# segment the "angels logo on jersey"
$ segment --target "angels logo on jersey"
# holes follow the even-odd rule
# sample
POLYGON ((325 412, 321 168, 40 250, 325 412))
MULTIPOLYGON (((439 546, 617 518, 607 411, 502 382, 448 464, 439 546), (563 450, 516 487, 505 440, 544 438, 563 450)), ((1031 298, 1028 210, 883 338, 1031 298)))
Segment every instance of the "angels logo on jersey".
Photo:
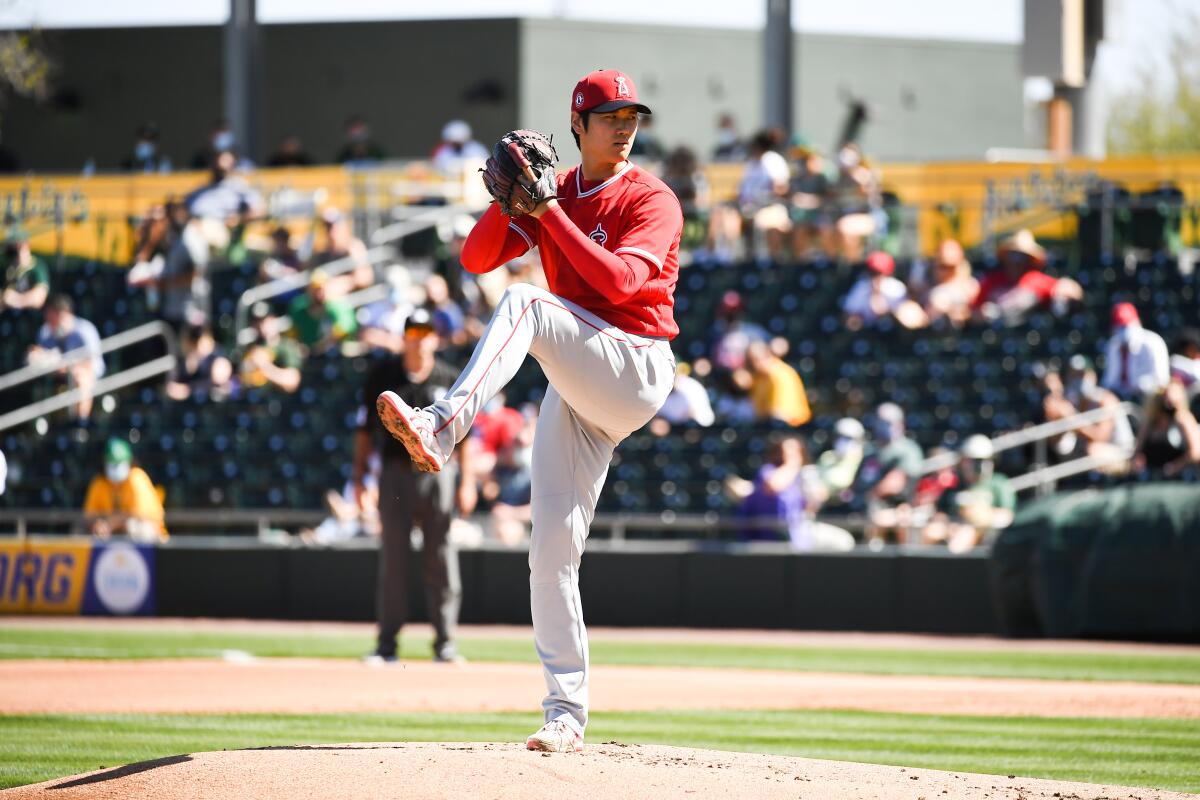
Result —
POLYGON ((617 83, 617 87, 616 92, 618 97, 626 97, 630 96, 630 92, 626 80, 625 76, 617 76, 615 79, 617 83))
POLYGON ((589 238, 601 245, 604 246, 607 240, 608 234, 602 227, 602 225, 598 222, 595 230, 589 234, 589 238))

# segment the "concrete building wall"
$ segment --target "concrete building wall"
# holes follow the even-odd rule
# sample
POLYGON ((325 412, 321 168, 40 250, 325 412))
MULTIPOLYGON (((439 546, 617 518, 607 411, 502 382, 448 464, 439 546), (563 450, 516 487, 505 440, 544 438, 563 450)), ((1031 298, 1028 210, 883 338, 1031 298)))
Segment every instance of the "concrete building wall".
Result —
MULTIPOLYGON (((465 118, 486 143, 518 124, 554 132, 564 159, 574 154, 568 126, 570 93, 577 78, 595 67, 619 67, 633 76, 645 101, 655 109, 656 131, 666 144, 688 143, 706 154, 712 147, 716 115, 732 111, 748 135, 762 120, 762 38, 759 32, 688 27, 640 26, 539 19, 512 19, 285 25, 262 27, 264 77, 260 157, 265 158, 282 136, 295 132, 318 162, 331 160, 339 148, 345 117, 362 112, 386 152, 402 159, 427 156, 448 118, 465 118)), ((850 97, 865 99, 873 113, 862 140, 872 156, 885 160, 979 158, 988 146, 1024 146, 1019 45, 797 35, 796 127, 823 148, 833 145, 850 97)), ((55 84, 60 99, 40 107, 19 99, 3 111, 2 145, 16 152, 24 168, 73 172, 92 158, 99 169, 113 169, 128 152, 137 123, 151 118, 161 126, 163 147, 179 167, 186 165, 223 109, 221 29, 217 27, 56 30, 45 33, 58 67, 55 84)))
MULTIPOLYGON (((795 82, 794 127, 823 148, 832 147, 844 121, 849 98, 865 99, 873 114, 861 137, 866 150, 879 160, 980 159, 988 146, 1024 147, 1019 45, 797 34, 793 43, 798 76, 795 82)), ((744 135, 753 132, 763 118, 762 37, 758 32, 679 27, 631 26, 558 20, 524 20, 521 27, 520 124, 544 128, 569 141, 568 104, 573 83, 590 69, 615 66, 632 75, 645 101, 655 110, 655 130, 667 144, 688 143, 706 153, 714 147, 715 119, 724 110, 734 114, 744 135)))

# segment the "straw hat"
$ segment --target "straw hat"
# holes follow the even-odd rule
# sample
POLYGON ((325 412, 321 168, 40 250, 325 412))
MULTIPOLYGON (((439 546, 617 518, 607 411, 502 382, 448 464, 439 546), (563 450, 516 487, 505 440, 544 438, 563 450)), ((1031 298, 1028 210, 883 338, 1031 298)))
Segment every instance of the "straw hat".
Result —
POLYGON ((1022 253, 1034 261, 1039 266, 1046 264, 1047 256, 1045 249, 1038 245, 1031 231, 1027 229, 1022 229, 1001 242, 998 249, 998 257, 1003 258, 1007 253, 1012 252, 1022 253))

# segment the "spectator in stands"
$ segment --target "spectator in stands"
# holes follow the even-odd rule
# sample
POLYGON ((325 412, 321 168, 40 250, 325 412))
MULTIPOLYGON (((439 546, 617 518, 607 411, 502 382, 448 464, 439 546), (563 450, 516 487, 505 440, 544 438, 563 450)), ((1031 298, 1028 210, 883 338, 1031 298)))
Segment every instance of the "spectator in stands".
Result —
POLYGON ((272 247, 263 260, 259 269, 259 281, 263 283, 297 274, 303 270, 303 264, 298 252, 291 244, 291 234, 287 227, 280 225, 272 230, 271 235, 272 247))
POLYGON ((1123 399, 1137 400, 1157 394, 1167 385, 1170 377, 1170 359, 1167 345, 1161 336, 1142 327, 1137 309, 1131 303, 1123 302, 1115 305, 1112 310, 1113 335, 1106 345, 1106 368, 1102 384, 1123 399))
POLYGON ((44 323, 37 335, 36 344, 29 349, 28 358, 30 365, 54 365, 64 356, 78 350, 86 352, 87 358, 57 370, 58 375, 65 377, 69 389, 78 389, 81 395, 74 407, 75 418, 84 425, 91 416, 95 383, 104 376, 105 366, 99 333, 92 323, 75 315, 71 299, 65 295, 54 295, 48 299, 43 309, 44 323))
POLYGON ((185 325, 202 325, 207 323, 210 315, 211 285, 208 276, 208 265, 212 251, 212 240, 228 245, 228 233, 221 223, 214 220, 193 220, 184 204, 172 201, 164 205, 151 206, 138 229, 134 263, 127 275, 128 285, 145 288, 149 307, 179 332, 185 325))
POLYGON ((472 129, 468 123, 458 118, 446 123, 442 129, 441 140, 432 154, 432 166, 445 177, 461 178, 472 173, 486 161, 490 154, 488 148, 472 138, 472 129))
POLYGON ((304 150, 300 137, 294 134, 288 134, 281 139, 275 153, 269 158, 267 166, 276 168, 283 167, 308 166, 313 164, 312 157, 304 150))
POLYGON ((216 220, 232 227, 262 216, 266 209, 261 196, 239 173, 236 156, 229 149, 217 153, 211 162, 210 179, 208 183, 195 190, 186 197, 185 204, 190 214, 195 218, 216 220))
POLYGON ((836 240, 842 259, 848 262, 855 262, 861 259, 867 240, 879 231, 881 200, 878 176, 864 162, 862 152, 856 143, 843 144, 837 155, 838 175, 831 189, 831 204, 835 219, 836 240))
POLYGON ((710 195, 708 181, 698 162, 695 152, 685 146, 678 146, 667 155, 662 179, 675 194, 680 203, 685 220, 699 220, 705 218, 710 204, 710 195))
POLYGON ((804 137, 797 136, 792 139, 792 165, 789 191, 792 226, 792 247, 794 255, 799 258, 811 256, 815 252, 820 255, 831 256, 835 253, 834 224, 829 205, 832 180, 824 158, 804 137))
POLYGON ((676 374, 672 390, 658 412, 658 416, 671 425, 680 425, 688 423, 694 423, 702 427, 709 427, 714 423, 715 417, 708 394, 703 385, 691 375, 692 370, 688 362, 678 362, 676 370, 676 374))
POLYGON ((351 271, 329 276, 328 292, 331 297, 340 298, 353 291, 367 287, 374 283, 374 269, 370 262, 367 249, 363 241, 354 235, 349 219, 333 206, 324 210, 321 215, 321 226, 323 237, 323 246, 314 252, 310 264, 316 268, 351 258, 353 265, 351 271))
POLYGON ((852 488, 864 457, 866 432, 864 426, 857 419, 846 417, 838 420, 834 428, 834 440, 832 446, 822 454, 817 461, 818 497, 823 505, 848 505, 853 499, 852 488))
POLYGON ((923 280, 918 293, 922 306, 932 325, 942 319, 954 327, 960 327, 970 320, 973 304, 980 290, 979 282, 972 276, 972 266, 966 258, 961 244, 952 238, 940 242, 937 255, 930 265, 927 285, 923 280))
POLYGON ((484 476, 480 479, 480 498, 491 504, 489 520, 492 535, 510 548, 528 540, 528 525, 531 520, 531 480, 532 448, 537 419, 536 406, 530 405, 527 413, 517 412, 521 422, 512 437, 507 437, 496 452, 491 469, 485 473, 481 470, 475 470, 484 476))
POLYGON ((1171 380, 1161 391, 1149 396, 1144 407, 1142 421, 1137 437, 1133 462, 1134 469, 1146 476, 1171 479, 1183 477, 1195 480, 1200 457, 1200 425, 1189 407, 1186 390, 1181 382, 1171 380))
POLYGON ((351 115, 344 124, 344 144, 334 160, 338 163, 354 166, 369 166, 381 161, 386 157, 383 149, 371 138, 370 129, 365 119, 359 115, 351 115))
POLYGON ((428 609, 434 629, 433 657, 436 662, 450 663, 462 661, 454 641, 461 595, 457 552, 448 535, 455 505, 464 516, 473 512, 477 497, 471 447, 458 447, 457 467, 454 458, 438 473, 417 472, 404 446, 386 433, 378 419, 374 400, 383 390, 398 390, 416 402, 433 403, 457 380, 457 371, 436 357, 438 341, 430 314, 418 309, 407 322, 405 355, 378 360, 369 372, 363 389, 364 407, 355 439, 352 481, 361 485, 371 452, 380 452, 380 511, 382 526, 377 588, 378 641, 369 661, 396 661, 397 638, 407 618, 410 590, 408 566, 413 525, 419 525, 423 533, 424 577, 428 609))
POLYGON ((240 382, 242 386, 252 388, 272 386, 289 393, 295 392, 300 387, 302 355, 300 348, 296 341, 281 336, 279 318, 273 314, 269 305, 259 301, 251 310, 253 325, 253 336, 242 358, 240 366, 240 382))
POLYGON ((759 324, 744 320, 745 308, 741 295, 736 290, 730 290, 724 293, 715 311, 714 320, 711 327, 711 351, 713 365, 718 369, 729 373, 745 366, 746 352, 752 342, 767 342, 769 338, 766 330, 759 324))
POLYGON ((501 391, 483 408, 477 417, 473 426, 470 441, 472 449, 472 463, 475 473, 479 476, 487 475, 494 469, 498 455, 504 449, 512 446, 526 425, 526 419, 519 410, 507 405, 505 393, 501 391))
POLYGON ((734 481, 735 491, 746 492, 736 511, 737 516, 744 521, 740 537, 747 540, 779 540, 785 536, 793 549, 800 551, 844 551, 854 548, 854 537, 843 529, 811 520, 812 499, 807 489, 805 467, 806 458, 803 445, 798 437, 788 436, 771 446, 752 484, 747 487, 734 481))
POLYGON ((357 331, 357 323, 354 311, 345 301, 330 297, 327 288, 330 279, 322 269, 312 271, 307 292, 295 298, 290 304, 288 313, 292 323, 291 333, 306 349, 309 354, 320 355, 337 349, 343 341, 353 338, 357 331))
POLYGON ((929 324, 924 312, 914 301, 909 299, 907 289, 903 283, 894 277, 895 263, 891 255, 881 250, 868 254, 865 264, 866 272, 852 287, 843 302, 843 310, 847 329, 854 331, 877 325, 882 319, 893 318, 906 328, 919 328, 929 324))
MULTIPOLYGON (((1048 370, 1043 378, 1045 393, 1043 400, 1043 414, 1047 422, 1063 419, 1100 408, 1114 408, 1120 405, 1120 399, 1110 391, 1098 385, 1096 372, 1091 363, 1085 356, 1077 354, 1070 358, 1064 376, 1053 370, 1048 370)), ((1102 457, 1123 464, 1134 443, 1134 433, 1125 413, 1116 413, 1111 417, 1091 424, 1055 438, 1050 442, 1058 458, 1064 460, 1086 456, 1102 457)))
POLYGON ((133 452, 127 441, 113 437, 106 443, 104 459, 104 473, 94 477, 89 485, 83 507, 85 521, 93 535, 101 539, 108 539, 115 534, 122 534, 139 543, 154 543, 166 541, 168 536, 164 523, 163 503, 158 491, 145 471, 133 463, 133 452))
POLYGON ((1169 359, 1171 378, 1181 383, 1187 392, 1189 402, 1193 402, 1200 392, 1200 329, 1186 328, 1177 333, 1175 342, 1174 353, 1169 359))
POLYGON ((405 323, 414 310, 414 305, 411 299, 411 279, 407 268, 397 265, 387 269, 386 280, 389 288, 388 297, 370 304, 359 311, 359 341, 373 351, 400 354, 404 348, 404 335, 405 323))
MULTIPOLYGON (((209 169, 215 162, 218 155, 224 152, 233 152, 237 146, 236 136, 229 121, 224 118, 219 118, 214 123, 207 143, 196 151, 191 159, 190 166, 192 170, 202 170, 209 169)), ((241 166, 248 167, 252 165, 246 160, 241 166)))
POLYGON ((432 273, 425 283, 426 300, 424 306, 431 314, 437 331, 442 340, 442 347, 451 346, 457 347, 466 343, 465 316, 463 310, 451 297, 447 281, 441 274, 432 273))
POLYGON ((306 544, 319 545, 330 545, 361 537, 377 537, 381 534, 378 503, 377 468, 374 473, 369 471, 364 477, 361 488, 349 481, 341 494, 330 488, 323 499, 330 515, 314 528, 301 530, 298 535, 306 544))
POLYGON ((902 542, 906 540, 912 517, 912 494, 923 463, 923 452, 920 446, 906 435, 904 411, 897 404, 886 402, 878 407, 872 421, 873 447, 866 452, 856 479, 856 494, 866 499, 869 522, 867 533, 870 544, 874 547, 881 546, 890 534, 902 542))
POLYGON ((188 326, 181 332, 180 341, 181 353, 174 369, 169 375, 165 391, 171 399, 182 401, 194 396, 217 400, 223 399, 228 392, 232 375, 232 365, 217 345, 210 329, 202 326, 188 326))
POLYGON ((0 296, 0 312, 5 309, 38 311, 45 305, 49 289, 49 268, 44 260, 32 253, 27 232, 16 230, 11 232, 4 246, 4 269, 2 289, 0 296))
POLYGON ((121 167, 125 172, 142 173, 167 173, 171 171, 172 165, 170 159, 161 153, 159 140, 160 134, 158 126, 153 121, 140 124, 135 134, 135 140, 132 150, 121 162, 121 167))
POLYGON ((769 344, 755 341, 748 346, 746 359, 749 376, 748 392, 757 418, 761 420, 775 419, 797 428, 808 422, 812 417, 803 383, 797 371, 773 352, 769 344))
POLYGON ((746 158, 746 150, 736 126, 736 121, 732 114, 725 112, 718 116, 715 139, 716 145, 712 154, 712 160, 716 162, 740 162, 746 158))
POLYGON ((977 434, 966 438, 960 451, 961 459, 957 467, 958 489, 942 493, 939 505, 939 512, 925 529, 923 539, 927 543, 945 543, 951 553, 967 552, 1012 523, 1016 506, 1016 494, 1007 477, 994 470, 994 446, 985 435, 977 434))
POLYGON ((1050 306, 1057 312, 1063 312, 1069 303, 1083 300, 1082 287, 1070 278, 1055 278, 1042 271, 1047 262, 1047 255, 1029 230, 1023 229, 999 244, 997 255, 999 266, 984 276, 972 306, 974 314, 985 321, 1001 320, 1010 325, 1020 324, 1031 311, 1040 306, 1050 306))
POLYGON ((654 129, 653 115, 641 114, 639 118, 637 136, 630 150, 631 158, 640 164, 648 162, 654 164, 665 160, 667 152, 666 148, 654 129))
POLYGON ((790 170, 786 160, 775 148, 775 139, 770 131, 762 131, 751 140, 749 157, 738 191, 738 200, 742 219, 750 222, 754 239, 753 255, 760 260, 768 258, 777 260, 781 257, 784 237, 792 228, 787 203, 790 176, 790 170))

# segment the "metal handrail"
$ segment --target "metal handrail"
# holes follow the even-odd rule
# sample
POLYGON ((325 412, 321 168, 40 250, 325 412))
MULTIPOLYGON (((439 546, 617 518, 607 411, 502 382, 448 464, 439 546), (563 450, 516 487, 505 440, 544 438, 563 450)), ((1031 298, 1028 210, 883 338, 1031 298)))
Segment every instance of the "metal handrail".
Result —
MULTIPOLYGON (((93 396, 106 394, 158 375, 170 373, 176 366, 179 356, 178 344, 173 328, 161 321, 154 321, 107 337, 100 342, 102 354, 159 336, 163 337, 168 353, 144 363, 99 379, 91 391, 93 396)), ((85 396, 81 389, 76 388, 33 403, 0 416, 0 432, 78 403, 85 396)), ((88 359, 91 355, 87 348, 76 348, 47 363, 22 368, 0 377, 0 391, 43 376, 88 359)))
POLYGON ((1044 467, 1009 480, 1010 487, 1017 493, 1080 474, 1126 462, 1133 456, 1134 448, 1128 447, 1106 456, 1085 456, 1065 462, 1044 467))
MULTIPOLYGON (((92 389, 92 396, 103 395, 156 376, 170 373, 176 367, 177 359, 175 355, 168 354, 99 380, 92 389)), ((85 396, 81 389, 75 388, 0 416, 0 432, 9 429, 78 403, 85 396)))
MULTIPOLYGON (((245 290, 239 298, 235 313, 235 329, 239 335, 246 326, 249 310, 254 304, 306 286, 310 283, 313 271, 318 268, 332 277, 352 270, 360 264, 360 259, 354 256, 346 256, 316 267, 303 270, 290 275, 284 276, 245 290)), ((379 246, 366 251, 366 261, 372 266, 396 258, 395 248, 388 246, 379 246)))
POLYGON ((466 214, 472 214, 478 211, 477 207, 467 204, 454 204, 443 206, 434 206, 423 208, 404 219, 376 230, 371 237, 372 244, 377 245, 389 242, 394 242, 407 236, 434 226, 443 218, 466 214))
MULTIPOLYGON (((12 387, 60 370, 91 358, 91 353, 87 347, 80 347, 39 363, 26 366, 0 376, 0 392, 12 387)), ((169 353, 178 357, 178 347, 174 331, 163 321, 152 321, 102 339, 100 343, 100 353, 106 353, 158 335, 163 336, 169 353)))
MULTIPOLYGON (((994 451, 997 453, 1041 441, 1094 424, 1118 413, 1133 415, 1138 410, 1135 404, 1124 402, 1117 405, 1095 409, 1068 417, 997 436, 991 439, 994 451)), ((923 459, 917 473, 918 477, 957 465, 961 459, 960 453, 948 453, 923 459)))

